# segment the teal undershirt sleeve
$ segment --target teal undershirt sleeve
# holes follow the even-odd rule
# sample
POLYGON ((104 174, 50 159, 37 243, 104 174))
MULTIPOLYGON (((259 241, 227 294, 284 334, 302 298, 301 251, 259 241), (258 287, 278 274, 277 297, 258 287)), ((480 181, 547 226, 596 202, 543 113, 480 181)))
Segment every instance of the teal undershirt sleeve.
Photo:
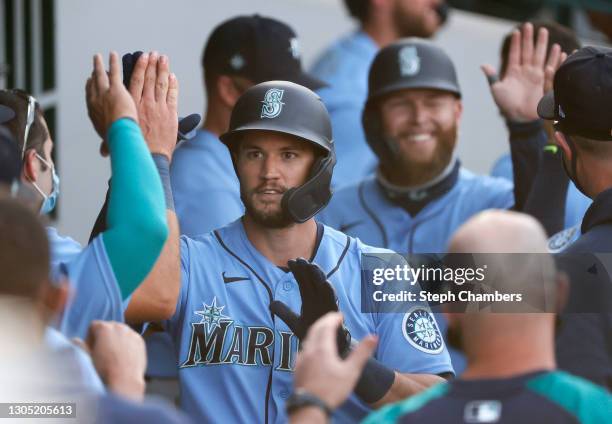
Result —
POLYGON ((111 157, 112 185, 109 197, 107 217, 107 228, 102 234, 102 239, 123 298, 130 296, 152 269, 162 249, 168 234, 164 194, 159 176, 138 124, 131 119, 123 118, 114 122, 110 127, 107 134, 107 141, 111 157))

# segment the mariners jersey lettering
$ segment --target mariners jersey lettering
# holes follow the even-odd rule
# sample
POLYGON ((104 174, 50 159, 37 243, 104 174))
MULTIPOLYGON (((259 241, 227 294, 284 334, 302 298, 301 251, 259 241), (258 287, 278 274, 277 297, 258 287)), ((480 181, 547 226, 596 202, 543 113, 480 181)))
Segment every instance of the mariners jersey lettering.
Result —
POLYGON ((449 238, 457 228, 472 216, 481 211, 491 208, 507 209, 513 205, 513 195, 512 184, 503 179, 476 175, 462 168, 455 186, 447 193, 432 201, 413 217, 404 209, 388 200, 379 186, 375 177, 368 177, 360 183, 337 191, 326 209, 321 212, 318 217, 324 223, 361 240, 370 245, 384 247, 402 253, 437 253, 445 251, 449 238))
MULTIPOLYGON (((252 246, 246 235, 240 219, 226 227, 195 239, 181 237, 182 284, 175 316, 166 323, 176 345, 183 409, 199 422, 287 422, 284 405, 292 389, 292 373, 298 348, 298 340, 284 322, 270 314, 269 305, 274 300, 280 300, 297 312, 301 307, 301 299, 297 283, 292 275, 275 266, 252 246)), ((314 260, 326 273, 335 290, 347 326, 355 340, 375 332, 380 338, 377 358, 391 368, 404 372, 437 374, 452 371, 446 349, 431 353, 414 347, 403 334, 403 314, 361 314, 361 253, 380 252, 328 227, 322 227, 322 236, 314 260)), ((364 416, 369 410, 354 398, 339 410, 339 421, 354 421, 364 416)))
POLYGON ((118 285, 104 246, 102 235, 98 236, 85 248, 71 238, 59 236, 54 228, 48 227, 47 231, 51 252, 51 278, 59 278, 65 274, 70 285, 70 296, 66 307, 55 326, 62 333, 69 338, 75 337, 86 338, 91 321, 96 320, 123 321, 124 305, 118 285))

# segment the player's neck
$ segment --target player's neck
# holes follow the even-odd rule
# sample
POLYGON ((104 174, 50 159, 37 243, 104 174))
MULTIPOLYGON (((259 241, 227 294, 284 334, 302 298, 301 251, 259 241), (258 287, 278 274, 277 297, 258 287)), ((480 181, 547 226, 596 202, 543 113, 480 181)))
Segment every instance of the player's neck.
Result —
POLYGON ((465 343, 468 366, 460 378, 464 379, 493 378, 506 378, 539 370, 554 370, 556 366, 552 333, 548 335, 537 332, 532 332, 525 328, 524 334, 520 337, 515 337, 507 334, 500 329, 498 334, 489 337, 481 336, 465 343), (478 340, 477 345, 473 344, 478 340), (474 349, 469 349, 470 345, 474 349))
POLYGON ((42 343, 45 330, 45 325, 33 304, 18 297, 6 296, 0 296, 0 340, 7 341, 11 340, 13 342, 3 344, 3 353, 7 355, 12 354, 18 354, 23 348, 23 351, 31 351, 32 347, 38 346, 42 343))
POLYGON ((372 17, 370 20, 362 25, 362 29, 374 42, 380 49, 394 42, 398 39, 398 35, 394 28, 394 25, 382 17, 372 17))
POLYGON ((315 220, 311 219, 301 224, 295 224, 288 227, 277 229, 265 228, 255 222, 247 215, 242 219, 246 234, 249 240, 258 251, 275 265, 286 267, 288 260, 299 257, 308 258, 312 256, 316 243, 316 236, 317 232, 315 220))
POLYGON ((225 111, 225 109, 209 103, 207 106, 207 110, 202 128, 203 129, 208 131, 217 136, 217 137, 224 133, 228 130, 230 116, 229 111, 225 111))

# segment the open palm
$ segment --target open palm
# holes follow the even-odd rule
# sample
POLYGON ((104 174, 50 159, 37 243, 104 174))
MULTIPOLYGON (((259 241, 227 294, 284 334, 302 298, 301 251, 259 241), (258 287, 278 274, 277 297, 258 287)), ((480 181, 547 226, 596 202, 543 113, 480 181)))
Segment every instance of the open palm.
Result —
MULTIPOLYGON (((547 61, 548 30, 541 28, 534 44, 533 25, 528 23, 523 26, 521 31, 515 30, 512 35, 508 58, 508 64, 506 72, 502 79, 491 84, 491 91, 494 99, 501 112, 507 119, 517 122, 525 122, 538 119, 537 110, 538 103, 544 94, 545 83, 548 77, 555 72, 561 62, 561 50, 558 44, 552 45, 547 61)), ((482 68, 487 77, 494 78, 496 74, 495 68, 485 64, 482 68)))

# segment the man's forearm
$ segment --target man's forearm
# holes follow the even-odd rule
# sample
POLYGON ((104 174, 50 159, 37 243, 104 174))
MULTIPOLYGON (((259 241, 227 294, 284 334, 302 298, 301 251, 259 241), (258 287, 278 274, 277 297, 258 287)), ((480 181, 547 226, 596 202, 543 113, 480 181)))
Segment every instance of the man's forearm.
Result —
POLYGON ((169 232, 168 238, 153 269, 143 282, 134 293, 125 314, 126 321, 130 323, 136 323, 165 320, 169 318, 174 314, 180 289, 181 278, 180 273, 179 227, 176 215, 173 211, 167 209, 167 216, 169 232))
POLYGON ((445 381, 445 379, 439 376, 431 374, 404 374, 396 372, 394 381, 391 387, 385 395, 378 401, 370 405, 373 409, 377 409, 385 405, 403 400, 420 392, 430 387, 431 386, 445 381))

